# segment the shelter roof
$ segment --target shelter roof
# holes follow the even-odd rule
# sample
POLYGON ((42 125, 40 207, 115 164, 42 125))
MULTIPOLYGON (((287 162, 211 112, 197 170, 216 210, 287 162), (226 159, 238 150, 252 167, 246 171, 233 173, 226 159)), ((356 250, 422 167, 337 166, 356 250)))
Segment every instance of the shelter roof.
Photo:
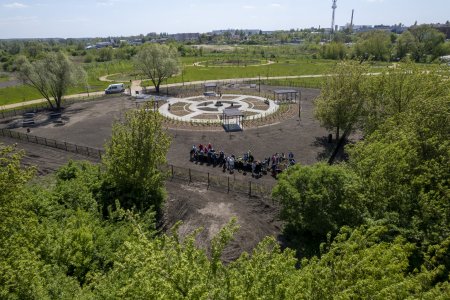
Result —
POLYGON ((223 115, 227 117, 244 116, 244 113, 238 109, 236 108, 227 108, 223 110, 223 115))

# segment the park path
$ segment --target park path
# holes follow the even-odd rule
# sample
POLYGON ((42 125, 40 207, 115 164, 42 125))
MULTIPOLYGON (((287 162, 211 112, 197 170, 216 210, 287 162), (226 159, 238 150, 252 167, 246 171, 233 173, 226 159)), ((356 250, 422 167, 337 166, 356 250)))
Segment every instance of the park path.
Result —
MULTIPOLYGON (((289 79, 310 78, 318 78, 331 76, 331 74, 320 74, 316 75, 303 75, 285 76, 261 77, 234 78, 195 81, 180 83, 174 83, 160 86, 161 89, 168 87, 174 87, 186 85, 195 85, 207 83, 222 82, 228 82, 232 83, 238 81, 249 81, 262 79, 269 80, 289 79)), ((24 106, 32 105, 42 103, 48 101, 45 99, 35 99, 37 100, 32 100, 0 106, 0 110, 4 110, 20 108, 24 106)), ((84 93, 69 95, 64 97, 64 99, 69 99, 86 97, 91 96, 96 96, 104 94, 103 90, 98 92, 84 93)), ((141 84, 142 80, 134 80, 131 84, 131 96, 142 90, 141 84)), ((107 77, 112 75, 107 75, 99 78, 100 81, 109 82, 113 82, 107 77)), ((368 73, 367 75, 371 76, 375 75, 379 75, 381 73, 368 73)))

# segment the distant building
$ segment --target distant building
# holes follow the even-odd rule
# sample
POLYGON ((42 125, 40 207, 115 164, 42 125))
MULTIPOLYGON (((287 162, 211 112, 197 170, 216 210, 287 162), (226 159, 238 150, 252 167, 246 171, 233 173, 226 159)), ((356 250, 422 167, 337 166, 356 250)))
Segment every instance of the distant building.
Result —
POLYGON ((438 30, 446 35, 446 39, 450 39, 450 23, 448 22, 445 24, 433 24, 432 26, 438 30))
POLYGON ((262 31, 259 29, 227 29, 225 30, 213 30, 211 33, 214 35, 222 35, 226 33, 234 34, 237 32, 243 32, 246 36, 251 35, 255 35, 260 33, 262 31))
POLYGON ((169 39, 171 39, 182 42, 187 41, 197 41, 200 37, 200 33, 179 33, 175 34, 171 34, 169 35, 169 39))

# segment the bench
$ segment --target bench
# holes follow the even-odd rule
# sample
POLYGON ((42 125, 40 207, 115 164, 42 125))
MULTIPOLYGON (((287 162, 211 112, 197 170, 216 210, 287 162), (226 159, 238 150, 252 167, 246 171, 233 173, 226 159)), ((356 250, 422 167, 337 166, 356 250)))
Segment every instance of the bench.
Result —
POLYGON ((257 85, 255 84, 250 84, 250 88, 256 88, 257 85))
POLYGON ((50 116, 51 119, 54 119, 61 118, 61 113, 51 113, 50 116))
POLYGON ((24 122, 22 123, 23 127, 27 127, 35 125, 35 123, 34 119, 27 119, 22 121, 24 122))
POLYGON ((29 119, 30 119, 35 117, 35 113, 31 112, 27 113, 24 113, 24 118, 29 119))

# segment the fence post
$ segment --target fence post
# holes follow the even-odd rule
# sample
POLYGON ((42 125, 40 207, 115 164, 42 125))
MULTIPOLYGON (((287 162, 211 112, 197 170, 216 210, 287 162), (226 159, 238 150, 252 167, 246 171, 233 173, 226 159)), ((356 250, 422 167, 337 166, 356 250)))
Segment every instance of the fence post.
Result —
POLYGON ((207 189, 209 189, 210 183, 210 173, 208 172, 207 174, 208 176, 207 189))
POLYGON ((89 147, 86 147, 87 151, 87 155, 90 156, 89 151, 89 147))
POLYGON ((98 152, 100 160, 102 157, 101 151, 99 148, 98 152))
POLYGON ((193 182, 192 181, 191 174, 191 170, 189 167, 189 183, 193 182))
POLYGON ((57 141, 55 140, 54 139, 55 144, 55 148, 58 149, 57 145, 57 141))
POLYGON ((29 136, 30 135, 26 134, 27 138, 28 143, 29 141, 29 136))
POLYGON ((78 149, 76 143, 75 146, 76 153, 78 153, 78 149))
POLYGON ((253 196, 252 195, 252 183, 253 182, 249 181, 249 197, 253 196))
POLYGON ((67 151, 68 151, 67 147, 67 143, 65 141, 64 143, 66 152, 67 151))
POLYGON ((230 179, 227 175, 227 183, 228 181, 227 188, 227 193, 231 192, 230 191, 230 179))
POLYGON ((47 140, 48 139, 44 138, 45 144, 47 147, 47 140))
POLYGON ((38 139, 36 135, 35 138, 36 144, 38 144, 38 139))
POLYGON ((10 136, 12 139, 12 132, 13 131, 9 130, 10 136))

